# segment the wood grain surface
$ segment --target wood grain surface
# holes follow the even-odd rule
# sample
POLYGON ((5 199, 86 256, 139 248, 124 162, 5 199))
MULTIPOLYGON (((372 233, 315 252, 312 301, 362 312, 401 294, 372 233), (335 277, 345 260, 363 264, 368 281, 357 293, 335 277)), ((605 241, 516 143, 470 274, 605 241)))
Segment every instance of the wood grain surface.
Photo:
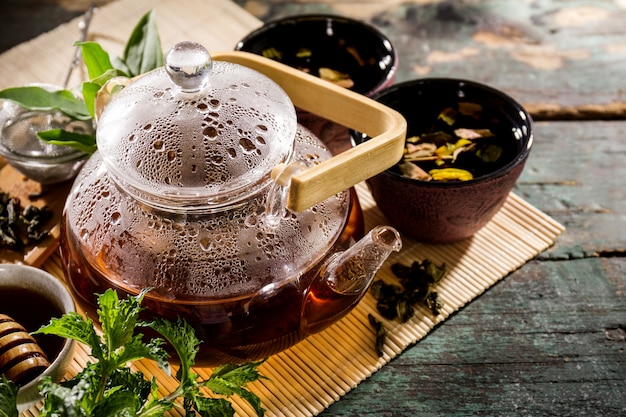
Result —
MULTIPOLYGON (((626 122, 623 109, 626 98, 626 2, 622 0, 569 1, 547 0, 460 0, 396 0, 372 1, 322 0, 314 1, 236 0, 237 4, 262 21, 293 14, 315 12, 336 13, 368 21, 388 35, 401 55, 397 81, 433 76, 466 78, 487 83, 519 99, 535 115, 535 146, 515 192, 567 227, 555 246, 517 270, 321 413, 325 416, 591 416, 614 417, 626 415, 626 187, 624 159, 626 152, 626 122)), ((38 27, 29 14, 18 26, 0 25, 2 40, 13 38, 30 27, 38 27)), ((6 21, 6 7, 17 9, 33 1, 4 0, 0 6, 0 21, 6 21)), ((58 5, 55 10, 68 10, 68 5, 58 5)), ((49 7, 53 0, 39 2, 49 7)))
POLYGON ((537 124, 535 147, 515 191, 537 207, 541 208, 566 227, 555 246, 508 277, 462 310, 321 414, 327 416, 620 416, 626 414, 626 332, 626 263, 624 259, 626 243, 624 169, 625 142, 626 122, 543 122, 537 124))
POLYGON ((58 248, 58 241, 60 234, 59 224, 62 214, 65 199, 71 187, 71 181, 45 186, 35 181, 29 179, 11 167, 4 158, 0 157, 0 191, 8 193, 10 197, 19 199, 22 208, 32 205, 40 208, 46 206, 52 211, 52 217, 40 230, 48 232, 48 236, 36 245, 28 245, 22 250, 13 250, 0 245, 0 263, 21 263, 38 267, 58 248))
POLYGON ((508 93, 526 105, 538 118, 565 119, 590 114, 595 118, 624 118, 626 105, 626 94, 620 81, 626 72, 626 47, 624 43, 624 23, 626 19, 626 7, 623 0, 563 1, 464 0, 458 1, 428 0, 390 0, 380 1, 234 0, 242 7, 264 21, 296 13, 334 13, 367 21, 382 31, 399 51, 398 81, 427 77, 446 77, 465 78, 487 83, 508 93))

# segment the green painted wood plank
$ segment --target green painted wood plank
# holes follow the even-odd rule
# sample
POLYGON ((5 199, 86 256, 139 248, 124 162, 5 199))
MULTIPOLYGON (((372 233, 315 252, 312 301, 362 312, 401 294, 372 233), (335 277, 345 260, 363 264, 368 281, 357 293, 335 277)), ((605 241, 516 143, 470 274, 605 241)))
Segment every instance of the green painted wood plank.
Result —
POLYGON ((536 123, 536 144, 515 192, 537 207, 549 213, 568 227, 552 249, 513 273, 452 317, 321 414, 327 416, 598 416, 608 417, 626 415, 626 341, 607 337, 607 331, 626 325, 626 265, 623 250, 626 236, 624 156, 626 152, 626 122, 546 123, 536 123))
POLYGON ((624 395, 626 391, 626 363, 625 342, 607 339, 605 330, 626 322, 626 274, 621 260, 596 258, 553 262, 533 261, 510 276, 457 314, 324 412, 321 416, 456 416, 479 415, 510 416, 621 416, 626 410, 624 395))
POLYGON ((555 256, 566 257, 577 257, 599 253, 626 253, 626 165, 624 161, 626 154, 626 122, 609 122, 588 122, 576 123, 564 122, 536 123, 534 148, 516 188, 515 192, 565 225, 567 229, 559 239, 555 249, 550 252, 555 256))
POLYGON ((624 43, 624 23, 626 19, 626 7, 623 2, 611 0, 579 1, 515 1, 507 0, 453 1, 383 1, 379 2, 280 0, 234 0, 242 7, 264 21, 287 15, 306 13, 334 13, 367 21, 385 33, 400 53, 400 65, 397 80, 401 81, 432 76, 466 78, 490 84, 505 91, 524 103, 558 104, 562 106, 579 106, 626 101, 624 90, 617 88, 615 83, 626 75, 626 47, 624 43))

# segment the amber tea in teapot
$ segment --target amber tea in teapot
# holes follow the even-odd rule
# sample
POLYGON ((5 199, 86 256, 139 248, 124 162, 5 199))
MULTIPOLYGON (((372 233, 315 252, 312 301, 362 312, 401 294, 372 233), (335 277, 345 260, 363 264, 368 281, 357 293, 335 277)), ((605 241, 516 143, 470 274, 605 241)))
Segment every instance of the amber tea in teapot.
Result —
POLYGON ((299 212, 288 208, 292 178, 333 158, 322 142, 296 120, 295 109, 286 93, 272 80, 247 67, 229 62, 213 62, 204 48, 189 42, 175 46, 167 55, 166 67, 142 76, 114 94, 99 118, 97 133, 98 150, 81 170, 68 197, 63 217, 61 247, 70 284, 75 296, 88 312, 96 307, 95 294, 110 288, 132 295, 151 287, 144 300, 148 315, 187 319, 203 342, 197 363, 205 365, 259 359, 288 348, 309 334, 322 330, 349 312, 365 293, 373 277, 389 254, 401 246, 399 235, 392 227, 379 226, 363 237, 363 217, 354 191, 349 187, 299 212))
MULTIPOLYGON (((318 271, 313 264, 311 270, 268 290, 266 294, 230 296, 224 295, 224 299, 206 299, 191 296, 179 299, 174 294, 158 289, 148 294, 143 301, 151 313, 172 319, 183 317, 193 325, 200 338, 206 342, 201 344, 198 359, 199 364, 213 364, 263 358, 289 347, 305 337, 332 324, 331 319, 345 312, 360 300, 362 293, 343 294, 330 290, 324 285, 312 285, 318 271), (302 317, 306 317, 306 322, 301 323, 302 317), (308 298, 302 296, 309 291, 308 298), (323 314, 316 314, 321 309, 323 314)), ((94 295, 102 293, 108 288, 113 288, 124 294, 137 295, 136 288, 130 288, 123 282, 112 280, 114 272, 107 268, 110 247, 103 245, 99 257, 103 261, 95 264, 86 261, 82 254, 83 250, 75 239, 65 231, 62 250, 67 263, 71 286, 83 306, 88 308, 91 316, 96 318, 95 311, 96 301, 94 295)), ((351 242, 363 235, 363 223, 362 214, 357 200, 352 201, 349 218, 332 251, 345 250, 351 242)), ((122 248, 131 241, 119 241, 122 248)), ((141 264, 131 258, 134 268, 141 264)), ((261 271, 251 271, 250 274, 263 275, 261 271)))

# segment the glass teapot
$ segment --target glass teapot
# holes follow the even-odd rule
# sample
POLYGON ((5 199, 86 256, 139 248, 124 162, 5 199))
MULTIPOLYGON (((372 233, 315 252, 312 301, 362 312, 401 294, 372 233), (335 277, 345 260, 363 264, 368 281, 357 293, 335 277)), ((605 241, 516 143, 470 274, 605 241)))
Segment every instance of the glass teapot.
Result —
POLYGON ((401 238, 392 227, 378 226, 363 237, 363 218, 352 186, 396 163, 402 155, 406 123, 398 113, 371 100, 265 58, 242 52, 222 53, 213 57, 199 44, 184 41, 168 52, 165 66, 128 82, 114 82, 106 86, 97 99, 97 151, 79 173, 66 203, 62 225, 61 250, 71 290, 84 309, 94 317, 96 295, 111 287, 123 294, 137 295, 143 288, 153 288, 143 300, 148 313, 172 319, 186 318, 203 342, 196 360, 200 366, 259 359, 290 347, 308 335, 322 330, 348 313, 364 295, 377 271, 391 252, 401 249, 401 238), (373 139, 334 157, 317 137, 297 123, 294 105, 372 135, 373 139))

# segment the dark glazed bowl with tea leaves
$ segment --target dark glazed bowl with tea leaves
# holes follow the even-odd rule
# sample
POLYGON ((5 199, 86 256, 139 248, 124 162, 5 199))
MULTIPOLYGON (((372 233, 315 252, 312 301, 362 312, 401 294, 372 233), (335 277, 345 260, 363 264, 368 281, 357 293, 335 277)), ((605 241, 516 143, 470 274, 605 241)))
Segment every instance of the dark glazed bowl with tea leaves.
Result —
MULTIPOLYGON (((533 143, 533 125, 529 113, 513 98, 492 87, 468 80, 441 78, 428 78, 402 82, 381 92, 373 98, 400 112, 407 119, 407 147, 404 158, 393 167, 366 181, 377 204, 390 222, 406 235, 426 243, 449 243, 468 238, 485 226, 501 208, 522 172, 533 143)), ((359 143, 369 138, 357 132, 352 132, 352 141, 359 143)))
POLYGON ((236 45, 235 49, 267 57, 336 83, 359 93, 369 96, 392 84, 397 70, 397 54, 390 41, 384 34, 370 24, 357 20, 334 15, 320 14, 308 14, 282 18, 269 22, 246 36, 236 45))

